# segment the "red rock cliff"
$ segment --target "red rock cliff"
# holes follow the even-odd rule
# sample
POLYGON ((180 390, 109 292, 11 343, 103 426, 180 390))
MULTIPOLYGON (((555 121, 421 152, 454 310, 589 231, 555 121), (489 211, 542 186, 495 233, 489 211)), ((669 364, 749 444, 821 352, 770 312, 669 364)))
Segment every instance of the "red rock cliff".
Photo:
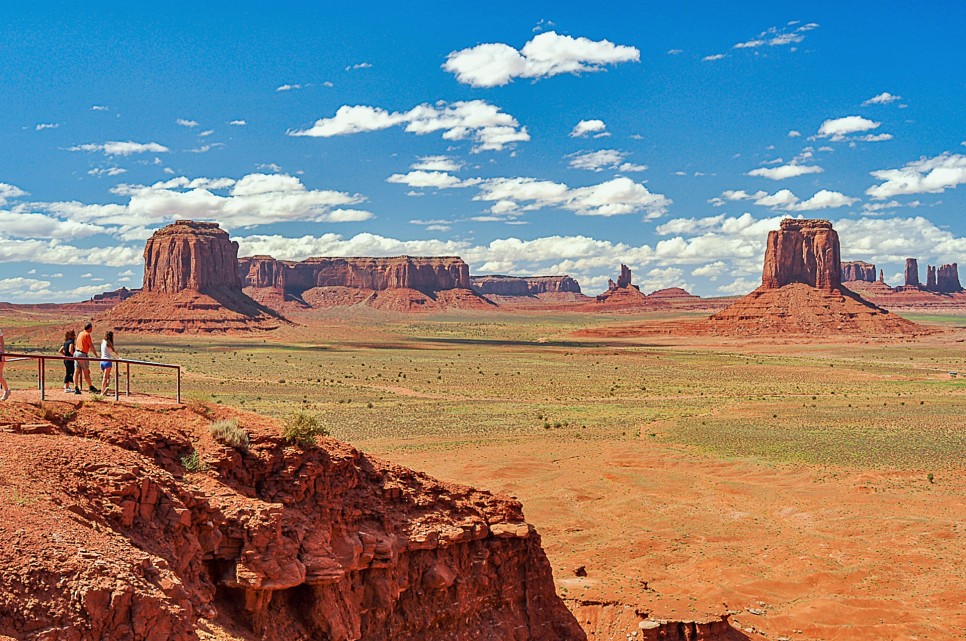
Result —
POLYGON ((954 293, 963 291, 958 274, 958 266, 956 263, 940 265, 936 276, 936 290, 942 293, 954 293))
POLYGON ((786 219, 781 222, 781 230, 769 232, 763 272, 762 287, 766 289, 776 289, 792 283, 803 283, 822 290, 831 291, 837 289, 841 282, 841 268, 839 238, 828 220, 808 220, 786 219))
POLYGON ((546 293, 581 293, 579 283, 570 276, 554 276, 520 277, 497 275, 471 277, 472 287, 481 294, 488 295, 515 296, 531 296, 546 293))
POLYGON ((301 262, 279 261, 270 257, 258 256, 240 259, 237 268, 245 287, 274 287, 294 296, 314 287, 344 287, 377 291, 391 289, 411 289, 427 293, 453 289, 471 289, 468 265, 459 257, 412 257, 406 256, 386 258, 361 257, 357 258, 311 258, 301 262))
POLYGON ((876 281, 876 269, 874 264, 870 264, 863 261, 850 261, 842 263, 842 271, 841 282, 858 281, 867 282, 871 283, 876 281))
POLYGON ((904 275, 904 283, 906 287, 919 287, 920 284, 917 259, 913 258, 907 258, 906 261, 904 275))
POLYGON ((153 641, 194 641, 200 638, 237 638, 265 640, 324 639, 331 641, 585 641, 585 634, 555 592, 550 565, 517 501, 461 486, 437 482, 423 474, 377 460, 332 439, 308 448, 285 444, 271 420, 222 408, 178 407, 158 411, 116 404, 108 414, 91 404, 48 403, 44 409, 11 401, 0 407, 0 422, 8 433, 0 439, 0 461, 5 485, 24 499, 0 505, 0 638, 53 641, 136 640, 153 641), (213 420, 234 418, 249 435, 251 445, 241 450, 221 444, 210 435, 213 420), (197 452, 205 471, 187 473, 182 457, 197 452))
POLYGON ((217 224, 182 220, 158 230, 147 242, 144 253, 145 266, 143 291, 172 294, 187 290, 204 293, 241 292, 241 285, 237 269, 238 244, 230 240, 227 232, 221 230, 217 224))

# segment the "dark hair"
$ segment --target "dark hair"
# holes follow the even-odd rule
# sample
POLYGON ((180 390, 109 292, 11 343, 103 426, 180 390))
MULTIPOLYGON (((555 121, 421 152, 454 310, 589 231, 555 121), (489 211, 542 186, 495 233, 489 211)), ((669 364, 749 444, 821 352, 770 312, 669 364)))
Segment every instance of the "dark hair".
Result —
POLYGON ((76 339, 76 334, 75 332, 72 328, 71 330, 67 330, 65 334, 65 342, 68 341, 76 339))
POLYGON ((108 344, 109 345, 113 348, 114 344, 114 335, 113 331, 107 331, 104 336, 104 337, 108 344))
POLYGON ((85 324, 84 328, 85 330, 90 331, 93 327, 92 323, 90 322, 89 322, 85 324))

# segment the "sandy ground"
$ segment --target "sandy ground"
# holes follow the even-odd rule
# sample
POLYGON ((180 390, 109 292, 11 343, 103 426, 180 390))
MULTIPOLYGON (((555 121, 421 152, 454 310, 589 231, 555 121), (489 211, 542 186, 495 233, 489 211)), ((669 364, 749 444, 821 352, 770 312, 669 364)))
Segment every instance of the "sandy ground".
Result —
MULTIPOLYGON (((828 640, 953 639, 966 637, 966 475, 946 472, 932 484, 916 472, 879 472, 713 460, 678 446, 656 446, 643 440, 626 443, 573 442, 548 448, 535 443, 481 446, 444 457, 426 452, 393 452, 394 460, 440 477, 505 492, 523 500, 528 519, 540 528, 562 596, 592 601, 615 601, 640 607, 657 618, 696 618, 730 609, 739 624, 776 637, 828 640), (573 569, 586 565, 587 578, 575 577, 573 569)), ((377 443, 366 448, 377 453, 377 443)))

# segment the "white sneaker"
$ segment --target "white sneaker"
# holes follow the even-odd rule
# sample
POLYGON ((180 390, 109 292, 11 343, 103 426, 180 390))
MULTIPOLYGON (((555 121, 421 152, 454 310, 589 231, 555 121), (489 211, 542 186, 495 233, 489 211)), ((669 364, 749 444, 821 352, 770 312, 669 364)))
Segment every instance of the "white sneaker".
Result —
POLYGON ((10 393, 9 388, 7 391, 6 389, 0 398, 0 400, 4 401, 8 399, 10 395, 10 393))

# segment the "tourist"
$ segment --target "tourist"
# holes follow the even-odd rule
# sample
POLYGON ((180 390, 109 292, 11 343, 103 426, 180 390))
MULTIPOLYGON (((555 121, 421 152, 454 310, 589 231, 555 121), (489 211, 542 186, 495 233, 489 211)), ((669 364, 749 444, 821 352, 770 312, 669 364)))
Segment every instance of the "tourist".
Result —
POLYGON ((106 332, 101 344, 101 359, 100 368, 102 371, 102 391, 106 394, 110 385, 110 379, 113 368, 113 361, 102 359, 117 359, 118 357, 114 347, 114 335, 112 331, 106 332))
POLYGON ((0 329, 0 387, 3 391, 0 395, 0 400, 7 400, 10 395, 10 390, 7 382, 3 375, 4 363, 5 342, 4 339, 2 329, 0 329))
POLYGON ((101 392, 93 384, 91 379, 89 358, 94 354, 94 346, 91 334, 93 328, 92 323, 88 322, 84 327, 84 330, 77 336, 76 350, 73 355, 77 358, 77 366, 75 374, 75 394, 80 394, 82 385, 85 379, 90 392, 96 394, 101 392))
POLYGON ((75 352, 76 334, 75 330, 68 330, 65 335, 64 342, 60 349, 59 354, 66 357, 63 362, 65 367, 64 390, 65 394, 74 392, 72 385, 74 381, 75 371, 75 361, 71 359, 75 352))

